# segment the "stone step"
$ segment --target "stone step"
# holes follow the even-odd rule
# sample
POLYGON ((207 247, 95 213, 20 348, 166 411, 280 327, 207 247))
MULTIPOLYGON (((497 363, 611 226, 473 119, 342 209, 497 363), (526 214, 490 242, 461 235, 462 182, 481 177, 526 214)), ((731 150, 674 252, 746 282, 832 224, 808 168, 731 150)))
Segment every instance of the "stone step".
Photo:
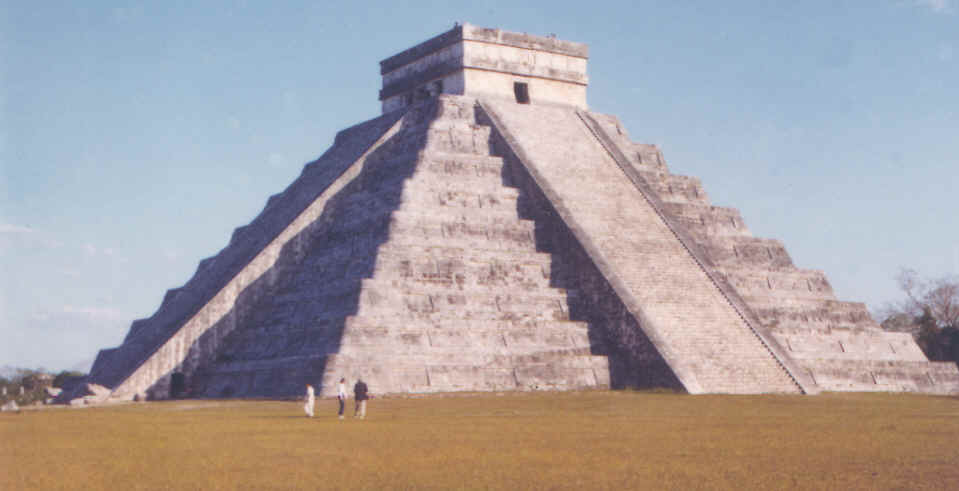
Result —
POLYGON ((559 330, 582 331, 588 330, 588 323, 580 321, 544 319, 537 320, 529 319, 523 321, 463 319, 456 322, 438 323, 427 320, 404 320, 400 323, 395 317, 367 315, 369 316, 349 316, 344 319, 337 319, 337 323, 342 323, 347 329, 358 328, 392 328, 397 325, 410 329, 451 329, 474 330, 492 329, 507 330, 511 329, 552 331, 559 330))
POLYGON ((783 299, 799 299, 836 300, 831 286, 822 271, 797 269, 772 271, 751 267, 723 267, 715 269, 718 275, 725 278, 730 285, 734 287, 741 296, 750 298, 765 297, 771 302, 777 302, 783 299))
POLYGON ((329 378, 324 378, 323 395, 335 395, 335 388, 328 394, 324 391, 327 385, 334 386, 338 374, 347 374, 348 380, 362 377, 374 394, 398 392, 423 392, 566 389, 594 387, 609 387, 608 362, 604 356, 568 356, 541 363, 506 359, 485 365, 470 365, 458 363, 441 364, 394 361, 389 371, 378 370, 366 360, 337 355, 330 360, 329 378))
POLYGON ((349 240, 352 235, 363 232, 369 227, 374 227, 384 232, 392 214, 396 211, 400 205, 398 193, 394 193, 394 202, 390 203, 385 201, 386 196, 381 195, 380 199, 363 200, 361 196, 339 202, 334 212, 335 218, 324 223, 325 235, 327 242, 340 239, 349 240))
POLYGON ((886 360, 927 361, 925 356, 908 333, 892 333, 876 330, 833 329, 828 331, 814 330, 778 330, 773 332, 773 336, 787 349, 792 357, 796 359, 814 358, 821 359, 862 360, 886 360))
POLYGON ((471 256, 464 257, 451 254, 444 256, 418 256, 407 253, 395 254, 381 250, 377 255, 373 277, 379 279, 401 279, 407 282, 424 283, 443 285, 453 290, 464 288, 471 289, 481 288, 506 290, 513 288, 528 290, 537 290, 550 288, 550 260, 539 256, 520 260, 504 261, 496 258, 471 256))
POLYGON ((643 168, 639 168, 639 174, 657 195, 663 203, 673 203, 680 204, 687 203, 694 204, 709 205, 709 199, 699 179, 694 177, 671 174, 667 172, 643 168))
POLYGON ((374 319, 352 317, 353 321, 345 322, 342 326, 328 325, 312 328, 286 328, 279 333, 277 329, 265 330, 249 329, 238 331, 230 337, 228 344, 219 353, 221 360, 233 362, 271 359, 295 356, 338 353, 355 355, 374 354, 386 356, 401 355, 432 357, 446 357, 462 361, 477 353, 500 356, 537 353, 546 350, 591 350, 588 330, 573 323, 555 323, 549 328, 532 328, 521 326, 511 326, 505 323, 488 323, 481 328, 463 329, 456 325, 437 326, 424 323, 391 321, 378 322, 374 319))
POLYGON ((528 221, 477 224, 460 222, 449 222, 435 221, 421 215, 411 215, 397 212, 390 221, 389 232, 391 239, 397 236, 399 243, 442 243, 447 246, 489 249, 535 249, 534 224, 528 221))
POLYGON ((837 300, 805 299, 778 300, 774 302, 765 297, 750 298, 744 297, 755 313, 763 320, 764 324, 777 322, 784 325, 788 322, 792 325, 814 322, 850 325, 875 324, 865 305, 860 302, 849 302, 837 300))
POLYGON ((851 331, 874 332, 882 329, 878 324, 871 320, 858 323, 847 322, 847 323, 823 321, 812 321, 808 322, 788 321, 773 325, 769 328, 771 332, 775 333, 780 331, 787 334, 797 332, 815 331, 816 332, 828 332, 837 330, 842 331, 851 331))
POLYGON ((374 165, 381 162, 393 162, 397 160, 415 160, 417 155, 422 151, 426 144, 427 138, 428 126, 424 124, 413 124, 409 125, 404 125, 399 131, 386 141, 372 153, 365 156, 364 165, 374 165))
POLYGON ((394 200, 397 192, 401 191, 403 183, 413 175, 418 164, 416 152, 397 155, 386 155, 369 159, 361 172, 351 184, 351 189, 337 198, 343 200, 359 199, 353 195, 365 195, 367 199, 384 200, 380 195, 387 194, 389 200, 394 200))
POLYGON ((492 155, 490 143, 490 128, 457 121, 451 124, 444 122, 438 122, 431 125, 427 131, 426 142, 424 150, 428 152, 437 152, 480 155, 487 156, 492 155))
MULTIPOLYGON (((382 247, 428 247, 430 243, 440 243, 442 247, 454 249, 467 249, 479 253, 496 255, 513 253, 519 250, 535 251, 535 240, 531 237, 525 237, 519 234, 503 238, 496 234, 492 234, 495 240, 483 240, 464 234, 454 234, 444 237, 438 241, 425 240, 424 233, 421 229, 415 234, 405 234, 401 236, 392 233, 388 242, 384 243, 382 247)), ((402 229, 406 231, 410 229, 402 229)))
POLYGON ((529 220, 519 218, 515 209, 498 208, 478 209, 460 209, 449 207, 439 210, 413 204, 407 204, 392 212, 392 221, 399 225, 412 226, 423 226, 430 227, 449 224, 457 227, 466 223, 478 227, 492 227, 517 229, 525 231, 535 230, 535 224, 529 220))
POLYGON ((322 288, 301 288, 273 296, 270 300, 270 315, 260 320, 265 324, 283 325, 292 321, 294 315, 300 317, 307 316, 318 323, 354 314, 375 316, 385 313, 393 313, 400 319, 430 319, 438 323, 457 322, 461 320, 568 320, 567 292, 553 288, 534 288, 521 286, 510 288, 475 286, 465 282, 454 287, 438 282, 418 282, 389 278, 384 279, 375 278, 326 283, 322 288))
MULTIPOLYGON (((427 322, 437 325, 451 325, 465 321, 488 322, 511 322, 522 324, 550 321, 564 321, 569 320, 568 313, 559 309, 537 310, 498 310, 476 308, 469 311, 439 310, 408 310, 394 316, 398 320, 404 322, 418 321, 427 322)), ((366 309, 355 314, 359 315, 382 318, 387 315, 383 310, 366 309)), ((321 321, 327 318, 324 313, 317 316, 317 321, 321 321)), ((342 316, 343 312, 331 313, 330 316, 342 316)))
POLYGON ((455 210, 460 213, 477 213, 499 214, 517 219, 517 196, 504 188, 498 191, 443 189, 435 187, 417 190, 410 186, 405 189, 399 209, 405 211, 413 211, 421 209, 455 210))
POLYGON ((473 352, 467 352, 396 354, 382 353, 375 351, 330 355, 328 357, 339 359, 336 361, 348 360, 353 363, 367 365, 375 363, 382 363, 388 365, 414 364, 428 366, 459 366, 500 367, 504 368, 528 365, 554 363, 570 366, 587 366, 604 357, 591 355, 588 348, 572 348, 548 349, 525 353, 500 354, 473 352))
POLYGON ((439 173, 432 173, 418 168, 409 180, 405 182, 404 186, 420 192, 469 191, 476 193, 496 194, 500 193, 515 196, 519 194, 515 188, 505 187, 502 176, 493 174, 481 175, 454 175, 439 173))
POLYGON ((357 235, 345 235, 340 242, 332 241, 326 244, 320 253, 312 254, 300 263, 296 279, 281 284, 272 296, 275 302, 299 302, 311 300, 321 291, 341 297, 358 288, 360 279, 376 277, 381 279, 400 280, 416 283, 433 283, 448 289, 474 288, 499 289, 511 287, 542 290, 550 288, 551 260, 549 254, 503 248, 469 247, 453 244, 437 246, 398 241, 396 237, 382 244, 377 243, 384 234, 372 226, 366 229, 357 226, 357 235), (314 282, 322 283, 322 288, 306 285, 314 282))
MULTIPOLYGON (((423 181, 436 184, 435 189, 450 188, 468 190, 475 190, 480 185, 484 191, 492 192, 503 188, 503 162, 501 158, 487 155, 445 152, 427 149, 396 154, 385 153, 367 159, 363 172, 354 183, 357 188, 374 197, 381 193, 385 183, 387 188, 394 188, 396 180, 405 179, 409 182, 423 181)), ((515 194, 515 189, 506 192, 515 194)))
POLYGON ((710 258, 718 267, 733 267, 748 266, 772 271, 794 269, 795 267, 783 244, 778 240, 747 236, 713 236, 701 244, 710 258))
POLYGON ((565 292, 555 289, 542 290, 528 293, 518 288, 507 291, 492 291, 488 289, 451 290, 443 285, 413 284, 404 281, 369 279, 364 281, 360 294, 357 315, 375 314, 379 312, 393 312, 400 316, 415 318, 437 314, 467 319, 476 318, 483 319, 514 315, 524 317, 564 320, 568 319, 568 307, 565 292))
POLYGON ((625 151, 623 153, 638 170, 651 170, 661 172, 667 172, 666 162, 660 150, 654 145, 632 142, 625 128, 616 116, 607 114, 591 113, 594 119, 605 129, 607 134, 625 151))
POLYGON ((695 203, 685 203, 667 202, 663 203, 665 212, 678 222, 686 226, 687 229, 691 234, 710 237, 715 236, 727 237, 731 236, 740 237, 751 237, 751 233, 745 224, 739 211, 733 208, 713 206, 695 203))
POLYGON ((616 115, 595 112, 591 112, 590 115, 606 130, 609 135, 619 143, 631 143, 629 135, 625 127, 616 115))
POLYGON ((473 353, 482 353, 486 355, 515 355, 553 349, 590 349, 588 332, 582 329, 570 329, 534 330, 525 328, 464 330, 451 327, 415 330, 378 328, 348 329, 342 335, 339 354, 373 353, 378 354, 413 354, 425 356, 445 354, 464 362, 473 353))
POLYGON ((430 180, 436 180, 441 182, 464 180, 481 180, 502 183, 504 179, 505 165, 503 159, 499 156, 488 154, 462 153, 439 150, 434 147, 426 147, 420 153, 417 170, 417 176, 430 180))
POLYGON ((471 120, 462 118, 444 118, 440 117, 432 120, 429 124, 428 131, 445 132, 475 132, 479 133, 488 132, 489 128, 486 126, 478 124, 475 120, 471 120))
POLYGON ((587 323, 579 321, 544 319, 509 320, 479 319, 464 319, 455 321, 451 318, 446 322, 439 322, 429 319, 399 319, 390 315, 369 315, 363 316, 350 315, 336 318, 312 318, 292 324, 258 324, 245 330, 257 336, 267 336, 280 335, 287 330, 310 333, 309 336, 321 336, 331 335, 349 329, 403 329, 422 330, 433 329, 456 330, 512 330, 531 331, 541 330, 551 332, 559 330, 570 331, 589 331, 587 323))
MULTIPOLYGON (((382 292, 383 286, 363 291, 361 278, 351 283, 331 284, 316 292, 296 292, 273 299, 270 305, 270 315, 257 321, 263 324, 272 325, 286 325, 308 319, 312 323, 323 323, 330 322, 361 312, 374 313, 391 307, 386 301, 400 302, 391 308, 398 309, 399 318, 409 319, 417 317, 440 317, 444 315, 452 320, 458 316, 450 313, 449 299, 438 294, 414 293, 408 289, 412 286, 424 288, 432 285, 426 284, 403 285, 403 292, 395 287, 389 287, 390 291, 382 292)), ((474 311, 460 313, 460 317, 467 315, 477 319, 500 319, 511 312, 505 310, 497 312, 495 308, 480 309, 479 304, 473 302, 474 311), (483 311, 490 315, 480 315, 483 311)))
POLYGON ((552 262, 552 257, 550 253, 540 252, 533 250, 511 250, 466 248, 451 246, 443 244, 407 244, 391 240, 381 245, 377 252, 378 256, 384 256, 429 258, 435 260, 454 257, 470 263, 476 263, 493 262, 509 264, 537 264, 548 268, 552 262))
POLYGON ((446 206, 457 206, 471 208, 512 210, 514 214, 517 207, 518 190, 503 185, 502 178, 498 175, 468 175, 464 176, 434 173, 422 170, 422 163, 414 175, 403 184, 402 198, 404 205, 409 204, 431 207, 435 205, 446 206))
POLYGON ((340 372, 344 362, 361 367, 390 367, 390 369, 406 366, 435 367, 442 366, 453 366, 495 368, 512 368, 520 366, 553 363, 563 365, 588 365, 594 362, 591 358, 601 359, 605 357, 589 355, 588 349, 570 349, 523 354, 505 355, 470 353, 396 354, 375 352, 343 354, 324 354, 288 357, 268 360, 231 361, 217 364, 216 371, 221 372, 255 370, 273 363, 311 358, 326 358, 333 366, 333 373, 340 372))
POLYGON ((947 394, 959 391, 959 371, 954 363, 905 361, 800 359, 796 361, 812 375, 818 385, 825 390, 844 391, 879 391, 898 392, 902 391, 947 394))
POLYGON ((475 99, 467 96, 453 96, 445 94, 440 94, 437 98, 437 107, 434 121, 461 120, 472 122, 476 122, 475 104, 475 99))
POLYGON ((454 173, 460 172, 465 173, 477 173, 481 174, 501 172, 505 164, 503 158, 497 155, 484 155, 423 149, 418 153, 420 161, 426 164, 435 172, 454 173))
POLYGON ((380 289, 404 294, 438 296, 442 295, 471 296, 484 302, 499 296, 502 300, 507 298, 531 298, 558 299, 565 301, 568 296, 576 295, 575 290, 569 290, 551 287, 540 290, 531 290, 523 287, 505 288, 492 288, 481 285, 471 287, 466 285, 451 288, 447 285, 410 283, 404 278, 375 277, 362 279, 361 288, 366 289, 380 289))
MULTIPOLYGON (((358 254, 369 255, 385 244, 380 244, 387 236, 392 248, 416 247, 441 241, 448 250, 470 250, 478 254, 482 253, 491 258, 504 258, 516 255, 505 251, 526 250, 535 255, 535 244, 532 236, 533 222, 519 219, 513 215, 502 213, 490 213, 472 214, 456 212, 425 214, 403 210, 374 209, 364 213, 350 213, 335 222, 334 227, 323 231, 324 248, 323 253, 307 259, 303 266, 318 274, 331 269, 334 278, 348 279, 359 275, 368 277, 372 272, 371 265, 352 257, 358 254)), ((542 260, 541 256, 531 261, 536 263, 542 260)))
POLYGON ((773 332, 781 330, 788 332, 799 330, 812 330, 827 331, 835 329, 864 330, 877 330, 882 328, 871 318, 863 318, 856 321, 848 319, 833 319, 809 318, 808 316, 806 321, 799 317, 789 318, 768 316, 760 318, 762 325, 773 332))
POLYGON ((346 378, 350 385, 359 378, 363 379, 374 396, 393 393, 414 393, 460 391, 571 389, 593 387, 609 387, 609 369, 606 357, 581 354, 583 350, 569 350, 560 352, 513 356, 498 356, 468 364, 452 359, 436 359, 426 360, 400 355, 382 357, 337 355, 302 356, 260 361, 230 362, 219 363, 198 374, 191 384, 199 395, 210 397, 240 397, 253 394, 262 396, 298 394, 306 383, 316 384, 320 397, 335 397, 339 378, 346 378))
MULTIPOLYGON (((643 169, 649 169, 659 172, 668 172, 667 163, 660 149, 655 144, 649 144, 630 142, 627 147, 631 152, 631 158, 635 160, 643 169)), ((707 199, 704 193, 696 192, 697 199, 707 199)))

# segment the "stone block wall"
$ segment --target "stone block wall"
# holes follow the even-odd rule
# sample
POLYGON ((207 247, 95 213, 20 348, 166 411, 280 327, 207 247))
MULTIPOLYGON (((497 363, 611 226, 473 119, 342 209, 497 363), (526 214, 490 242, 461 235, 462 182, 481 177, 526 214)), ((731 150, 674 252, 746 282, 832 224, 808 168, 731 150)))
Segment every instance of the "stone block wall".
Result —
POLYGON ((664 210, 672 222, 685 228, 705 253, 711 271, 732 287, 753 315, 784 349, 786 354, 822 390, 955 392, 959 387, 959 373, 954 364, 929 363, 911 337, 883 331, 870 316, 864 304, 837 300, 823 271, 796 268, 781 241, 752 237, 737 209, 711 206, 697 185, 695 192, 676 193, 671 185, 664 184, 675 180, 677 176, 669 176, 664 158, 645 158, 634 150, 639 144, 631 141, 619 121, 613 116, 592 114, 604 131, 664 203, 664 210))
POLYGON ((263 212, 250 224, 235 231, 228 246, 214 257, 201 261, 196 273, 184 286, 168 292, 156 313, 151 318, 134 321, 122 345, 100 353, 88 376, 92 382, 116 389, 117 397, 130 397, 146 391, 157 383, 169 383, 169 376, 188 356, 209 356, 214 352, 223 329, 228 330, 234 321, 236 301, 249 284, 269 282, 272 268, 279 250, 295 237, 312 221, 310 217, 322 211, 322 206, 309 209, 323 191, 330 188, 380 137, 395 124, 400 115, 394 114, 381 117, 340 132, 332 148, 316 161, 306 166, 301 176, 282 193, 270 198, 263 212), (210 330, 216 324, 220 329, 210 330))
POLYGON ((320 394, 333 395, 338 378, 364 378, 375 393, 471 390, 512 390, 609 386, 607 357, 593 353, 586 323, 570 321, 566 291, 550 285, 551 256, 536 250, 533 222, 519 218, 517 211, 518 190, 503 185, 503 160, 490 155, 490 128, 475 124, 472 98, 443 96, 415 105, 412 110, 430 115, 404 126, 392 137, 398 142, 416 142, 402 152, 384 151, 382 160, 371 154, 356 177, 330 200, 329 215, 317 220, 322 223, 303 244, 303 252, 281 269, 269 295, 255 300, 246 316, 237 318, 236 327, 222 342, 215 359, 200 364, 190 375, 192 393, 204 396, 297 395, 307 381, 319 386, 320 394), (287 376, 278 376, 276 367, 291 367, 287 376))
POLYGON ((586 108, 587 65, 588 47, 582 44, 546 37, 510 32, 464 24, 380 62, 383 85, 380 96, 384 113, 399 110, 415 102, 440 93, 474 96, 514 97, 514 82, 526 84, 532 102, 562 103, 586 108))
POLYGON ((755 393, 830 390, 911 390, 946 393, 959 391, 959 372, 954 365, 929 363, 908 336, 881 331, 861 303, 838 301, 823 272, 796 268, 781 241, 753 237, 736 209, 712 206, 699 179, 673 175, 656 146, 633 143, 614 117, 576 111, 574 106, 526 105, 505 99, 439 95, 341 132, 331 148, 282 193, 271 197, 262 213, 248 225, 237 229, 224 251, 201 262, 193 279, 168 293, 154 316, 134 322, 122 346, 101 351, 88 379, 113 389, 113 397, 293 397, 311 382, 325 395, 333 395, 337 379, 363 377, 376 393, 595 387, 672 387, 693 392, 755 393))
POLYGON ((483 99, 482 106, 513 153, 527 171, 628 310, 630 314, 688 392, 798 392, 801 388, 770 349, 751 327, 656 209, 633 184, 572 107, 518 105, 502 99, 483 99))

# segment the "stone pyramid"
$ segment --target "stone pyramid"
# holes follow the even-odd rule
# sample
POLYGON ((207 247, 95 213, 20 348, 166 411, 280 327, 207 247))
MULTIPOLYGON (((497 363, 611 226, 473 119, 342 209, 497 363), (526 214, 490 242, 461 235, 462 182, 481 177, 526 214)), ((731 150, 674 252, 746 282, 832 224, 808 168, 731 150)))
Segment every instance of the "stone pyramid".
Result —
POLYGON ((586 45, 464 24, 381 62, 383 115, 338 133, 335 144, 282 193, 273 196, 253 223, 236 230, 227 248, 201 263, 193 279, 168 293, 154 316, 134 322, 122 346, 100 351, 88 380, 110 388, 114 398, 223 397, 288 397, 300 394, 305 383, 319 385, 321 394, 333 394, 338 378, 365 379, 374 393, 559 389, 594 387, 670 387, 694 393, 813 393, 823 390, 959 392, 959 372, 954 364, 930 363, 908 335, 881 331, 862 304, 837 301, 823 272, 795 268, 780 241, 752 237, 736 210, 711 206, 697 179, 670 174, 656 146, 631 142, 618 119, 586 110, 586 45))

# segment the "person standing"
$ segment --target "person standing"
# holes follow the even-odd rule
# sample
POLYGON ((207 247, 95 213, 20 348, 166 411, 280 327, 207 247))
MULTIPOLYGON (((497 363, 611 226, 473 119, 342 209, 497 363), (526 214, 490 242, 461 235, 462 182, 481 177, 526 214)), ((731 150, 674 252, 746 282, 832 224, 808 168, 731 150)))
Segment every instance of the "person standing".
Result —
POLYGON ((313 386, 307 383, 306 388, 306 395, 304 409, 307 417, 311 418, 314 416, 315 392, 313 386))
POLYGON ((366 384, 362 379, 358 379, 354 387, 355 409, 354 418, 359 417, 360 419, 364 419, 366 414, 366 405, 368 397, 368 388, 366 384))
POLYGON ((339 383, 338 390, 338 397, 337 395, 339 405, 338 416, 339 419, 343 419, 344 417, 345 400, 347 399, 347 393, 345 383, 345 378, 341 378, 339 383))

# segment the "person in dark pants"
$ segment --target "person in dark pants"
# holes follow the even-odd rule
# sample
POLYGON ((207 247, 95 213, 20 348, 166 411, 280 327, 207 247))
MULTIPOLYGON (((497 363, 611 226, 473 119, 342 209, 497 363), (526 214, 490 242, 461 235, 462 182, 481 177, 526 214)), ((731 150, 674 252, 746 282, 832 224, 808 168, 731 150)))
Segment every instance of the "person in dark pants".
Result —
POLYGON ((354 418, 359 417, 360 419, 364 419, 366 414, 366 404, 368 397, 368 388, 366 384, 362 379, 358 379, 354 387, 355 409, 354 414, 354 418))

